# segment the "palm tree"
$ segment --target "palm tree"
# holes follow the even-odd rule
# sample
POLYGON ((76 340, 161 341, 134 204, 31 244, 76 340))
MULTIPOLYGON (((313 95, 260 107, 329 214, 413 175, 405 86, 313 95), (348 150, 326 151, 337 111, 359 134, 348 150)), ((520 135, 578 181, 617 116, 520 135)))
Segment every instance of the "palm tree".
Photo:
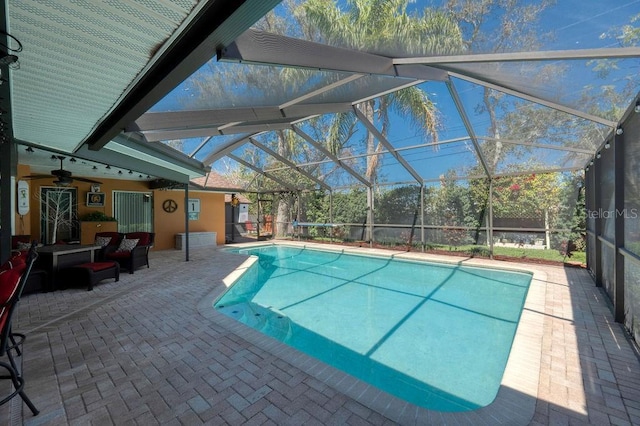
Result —
MULTIPOLYGON (((309 0, 302 5, 305 17, 309 24, 315 27, 320 39, 330 45, 390 56, 413 56, 438 55, 459 53, 464 50, 461 30, 447 14, 429 9, 425 9, 422 14, 408 11, 409 0, 347 0, 348 7, 344 12, 331 0, 309 0)), ((409 119, 412 126, 422 131, 425 137, 430 136, 434 142, 437 141, 438 118, 436 108, 427 95, 420 88, 413 86, 357 105, 369 121, 382 123, 381 133, 386 137, 390 126, 389 112, 394 111, 409 119)), ((365 178, 371 182, 375 182, 380 164, 381 143, 376 144, 374 135, 367 131, 367 163, 365 178)))

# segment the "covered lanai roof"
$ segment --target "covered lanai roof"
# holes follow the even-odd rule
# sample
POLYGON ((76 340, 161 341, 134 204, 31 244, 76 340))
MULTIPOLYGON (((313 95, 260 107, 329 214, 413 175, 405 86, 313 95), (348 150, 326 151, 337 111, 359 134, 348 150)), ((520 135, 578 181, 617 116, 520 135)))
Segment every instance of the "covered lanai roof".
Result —
POLYGON ((356 185, 438 182, 444 174, 462 179, 499 176, 512 173, 580 170, 587 166, 638 94, 638 0, 613 5, 595 0, 561 0, 551 4, 523 2, 510 11, 496 5, 486 9, 481 21, 463 13, 462 2, 428 1, 404 2, 407 20, 441 11, 447 22, 425 27, 424 39, 406 35, 401 29, 383 39, 364 36, 360 30, 333 33, 318 20, 312 25, 305 21, 305 4, 319 4, 316 15, 335 9, 348 16, 355 2, 206 1, 77 3, 61 0, 48 2, 9 2, 6 10, 9 51, 19 56, 19 67, 11 66, 11 92, 2 105, 11 111, 13 135, 18 142, 132 169, 137 172, 183 182, 206 173, 209 167, 221 173, 244 171, 248 190, 333 189, 356 185), (422 123, 391 100, 416 89, 433 109, 421 115, 431 124, 422 123), (367 160, 374 154, 365 146, 369 137, 373 138, 380 167, 375 176, 367 174, 367 160), (377 114, 388 106, 386 115, 377 114))

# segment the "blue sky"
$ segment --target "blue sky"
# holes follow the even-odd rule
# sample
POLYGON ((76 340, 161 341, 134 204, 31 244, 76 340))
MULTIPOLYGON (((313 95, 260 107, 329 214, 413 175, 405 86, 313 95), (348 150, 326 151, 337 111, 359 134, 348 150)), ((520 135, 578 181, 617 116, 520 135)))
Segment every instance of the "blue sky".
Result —
MULTIPOLYGON (((558 0, 556 4, 547 9, 542 15, 540 26, 542 34, 554 30, 554 38, 545 45, 541 50, 582 49, 604 47, 617 47, 617 41, 610 36, 614 27, 629 23, 630 17, 640 13, 640 0, 630 1, 572 0, 558 0)), ((466 131, 444 83, 431 82, 422 85, 423 89, 437 106, 442 123, 439 139, 450 139, 466 135, 466 131)), ((487 114, 479 112, 477 106, 482 104, 481 91, 471 83, 456 82, 456 87, 464 101, 467 112, 477 134, 481 136, 486 134, 489 121, 487 114)), ((392 115, 391 131, 389 137, 390 141, 399 145, 415 145, 425 142, 421 135, 407 125, 403 118, 392 115)), ((584 61, 580 62, 573 61, 564 88, 568 90, 566 100, 581 93, 583 87, 591 82, 589 69, 584 61)), ((457 160, 463 155, 448 155, 447 148, 453 153, 453 148, 444 147, 440 153, 428 152, 434 160, 429 161, 428 177, 438 176, 455 165, 457 160)), ((153 110, 174 110, 183 108, 178 98, 185 93, 185 86, 180 86, 164 100, 159 103, 153 110)), ((637 60, 629 60, 621 63, 620 75, 637 71, 637 60)), ((440 5, 444 2, 415 1, 409 7, 420 11, 429 5, 440 5)), ((188 154, 198 142, 194 141, 189 144, 189 148, 185 150, 188 154)), ((516 108, 519 101, 514 100, 511 108, 516 108)), ((598 87, 602 82, 596 81, 594 86, 598 87)), ((458 147, 459 152, 463 152, 465 147, 458 147)), ((490 28, 496 23, 489 23, 490 28)))

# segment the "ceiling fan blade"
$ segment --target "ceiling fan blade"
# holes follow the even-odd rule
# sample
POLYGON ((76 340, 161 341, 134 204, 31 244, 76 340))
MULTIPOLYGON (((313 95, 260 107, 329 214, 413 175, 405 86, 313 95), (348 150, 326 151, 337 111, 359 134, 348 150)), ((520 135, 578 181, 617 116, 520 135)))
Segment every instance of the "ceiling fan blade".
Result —
POLYGON ((24 176, 23 179, 31 179, 29 180, 41 179, 52 178, 56 176, 48 175, 30 175, 28 176, 24 176))
POLYGON ((102 184, 102 182, 87 178, 73 176, 72 179, 84 182, 99 184, 102 184))

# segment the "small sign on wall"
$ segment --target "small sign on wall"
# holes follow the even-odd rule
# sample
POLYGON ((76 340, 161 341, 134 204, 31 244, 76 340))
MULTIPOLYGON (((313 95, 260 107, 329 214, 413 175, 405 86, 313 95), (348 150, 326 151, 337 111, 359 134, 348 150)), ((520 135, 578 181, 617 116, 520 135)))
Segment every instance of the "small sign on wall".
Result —
POLYGON ((188 210, 189 215, 191 215, 191 213, 200 213, 200 199, 190 199, 192 198, 188 199, 188 206, 187 212, 188 210))
POLYGON ((197 212, 190 212, 192 211, 188 212, 188 216, 189 220, 199 220, 199 213, 197 212))

